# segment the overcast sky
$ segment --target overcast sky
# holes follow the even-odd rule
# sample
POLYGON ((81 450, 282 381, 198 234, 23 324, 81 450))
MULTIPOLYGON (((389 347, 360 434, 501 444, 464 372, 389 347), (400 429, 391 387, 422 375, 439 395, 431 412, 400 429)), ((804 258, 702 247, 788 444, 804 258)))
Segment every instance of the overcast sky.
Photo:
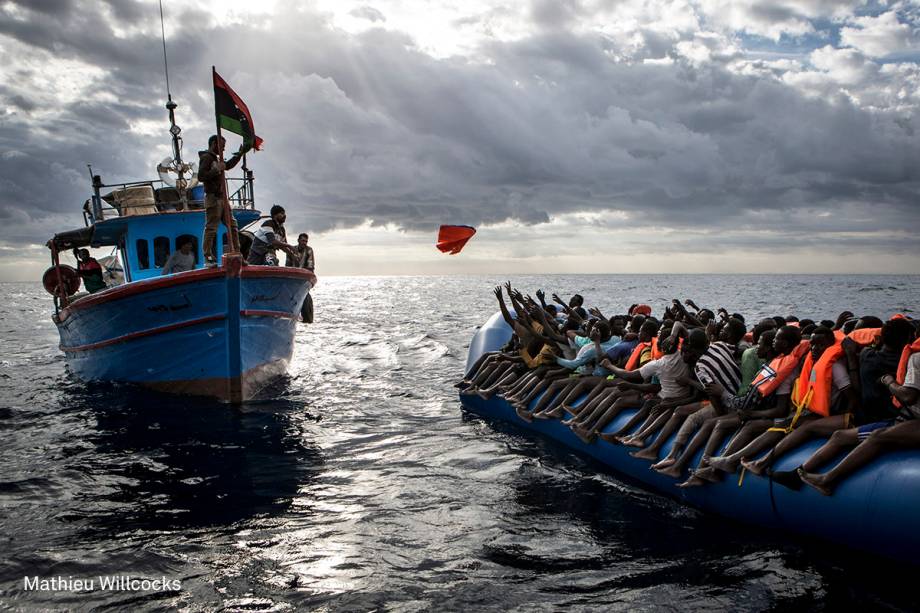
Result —
MULTIPOLYGON (((401 0, 346 2, 164 0, 171 87, 188 157, 194 158, 213 129, 212 63, 249 105, 265 150, 252 156, 259 208, 281 203, 288 211, 288 234, 310 231, 320 273, 707 272, 920 272, 920 116, 920 2, 867 2, 840 0, 597 0, 469 1, 401 0), (480 231, 459 256, 444 256, 433 247, 439 223, 472 224, 480 231)), ((36 279, 49 262, 44 243, 53 232, 82 225, 80 208, 90 191, 87 163, 108 182, 155 177, 155 163, 170 154, 158 3, 127 0, 0 0, 0 279, 36 279)))

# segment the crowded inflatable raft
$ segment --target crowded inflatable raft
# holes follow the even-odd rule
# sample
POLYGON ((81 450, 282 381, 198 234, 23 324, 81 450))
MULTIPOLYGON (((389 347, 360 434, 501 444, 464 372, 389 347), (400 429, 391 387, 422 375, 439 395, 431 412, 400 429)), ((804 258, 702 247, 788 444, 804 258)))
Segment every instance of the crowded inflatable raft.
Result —
POLYGON ((479 330, 470 345, 466 376, 457 384, 464 407, 487 417, 505 420, 547 435, 596 458, 618 472, 700 508, 751 523, 798 532, 915 563, 920 561, 920 418, 920 322, 898 313, 886 319, 844 311, 832 319, 816 321, 787 313, 749 323, 742 314, 698 307, 692 300, 674 300, 656 317, 651 305, 633 304, 625 314, 606 315, 596 308, 586 309, 579 294, 566 301, 554 294, 549 304, 542 290, 531 297, 507 284, 494 290, 500 310, 479 330))

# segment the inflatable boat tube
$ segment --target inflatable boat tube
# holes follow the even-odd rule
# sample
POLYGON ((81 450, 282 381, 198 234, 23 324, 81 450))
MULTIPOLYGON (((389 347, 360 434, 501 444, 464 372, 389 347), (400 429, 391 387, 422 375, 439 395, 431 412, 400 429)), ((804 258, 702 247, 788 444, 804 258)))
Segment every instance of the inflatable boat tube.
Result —
MULTIPOLYGON (((513 408, 499 395, 486 400, 476 396, 460 395, 463 408, 486 418, 504 421, 552 439, 601 462, 612 471, 657 492, 707 512, 768 529, 792 532, 917 565, 920 561, 920 450, 890 452, 839 483, 832 496, 825 496, 805 485, 797 492, 773 483, 770 477, 746 474, 740 486, 737 472, 716 484, 684 489, 674 487, 678 481, 649 469, 650 462, 627 455, 634 449, 601 441, 586 445, 558 420, 538 420, 528 423, 518 417, 513 408)), ((510 339, 511 331, 499 312, 475 333, 470 345, 466 369, 471 368, 483 353, 497 350, 510 339)), ((827 439, 816 439, 783 456, 774 466, 775 470, 791 470, 803 463, 827 439)), ((620 429, 635 411, 624 411, 603 431, 610 432, 620 429)), ((666 456, 672 444, 668 440, 658 457, 666 456)), ((699 456, 689 465, 696 466, 699 456)))

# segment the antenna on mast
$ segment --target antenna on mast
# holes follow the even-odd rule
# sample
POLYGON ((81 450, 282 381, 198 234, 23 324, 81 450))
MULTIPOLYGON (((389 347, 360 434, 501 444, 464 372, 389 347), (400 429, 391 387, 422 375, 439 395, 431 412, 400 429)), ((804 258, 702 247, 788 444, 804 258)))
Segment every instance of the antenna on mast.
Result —
POLYGON ((173 148, 174 158, 177 164, 181 165, 181 139, 180 137, 181 129, 175 122, 175 111, 177 104, 172 100, 169 82, 167 53, 165 35, 165 24, 162 0, 159 0, 159 7, 161 22, 161 31, 163 51, 165 80, 166 80, 167 100, 166 107, 169 112, 169 117, 171 126, 170 131, 173 141, 173 148))
POLYGON ((165 25, 164 20, 162 0, 159 0, 159 8, 161 23, 161 35, 163 48, 164 64, 164 68, 168 101, 171 101, 171 95, 169 83, 168 68, 165 34, 165 25))
POLYGON ((181 129, 175 122, 175 110, 178 105, 172 100, 169 79, 165 32, 165 21, 163 11, 163 0, 159 0, 159 8, 161 24, 161 30, 167 98, 166 107, 169 113, 170 127, 169 131, 172 136, 173 155, 172 159, 167 158, 156 167, 163 183, 176 187, 179 193, 179 197, 184 209, 187 205, 187 195, 186 190, 194 186, 197 182, 193 164, 184 164, 181 155, 181 129), (175 180, 171 174, 176 174, 175 180))

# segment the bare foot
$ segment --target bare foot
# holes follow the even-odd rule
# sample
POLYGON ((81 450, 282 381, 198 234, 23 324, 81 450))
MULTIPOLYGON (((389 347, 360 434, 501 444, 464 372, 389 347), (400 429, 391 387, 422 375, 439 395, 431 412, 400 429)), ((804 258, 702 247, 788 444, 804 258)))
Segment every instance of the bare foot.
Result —
POLYGON ((658 471, 662 475, 671 477, 675 479, 681 478, 682 470, 676 463, 663 469, 658 469, 653 466, 652 468, 658 471))
POLYGON ((525 421, 532 424, 533 419, 533 415, 525 409, 518 407, 515 409, 518 416, 525 421))
POLYGON ((579 409, 576 408, 569 405, 562 404, 561 409, 571 415, 576 416, 579 414, 579 409))
POLYGON ((634 437, 624 437, 621 441, 623 445, 633 447, 644 447, 644 439, 638 439, 634 437))
POLYGON ((648 448, 646 448, 629 454, 633 457, 639 459, 643 459, 651 461, 657 460, 658 456, 657 452, 648 448))
POLYGON ((466 380, 462 380, 455 384, 454 385, 455 388, 462 389, 470 386, 471 382, 466 380))
POLYGON ((709 461, 709 468, 718 470, 729 473, 734 473, 737 467, 737 464, 727 457, 719 456, 711 457, 709 461))
POLYGON ((620 444, 619 436, 615 433, 601 433, 597 436, 602 440, 612 444, 620 444))
POLYGON ((481 390, 477 390, 476 394, 483 399, 488 400, 494 392, 490 390, 485 390, 479 389, 481 390))
POLYGON ((709 482, 714 483, 718 482, 721 478, 720 472, 710 466, 693 471, 693 475, 699 478, 709 482))
POLYGON ((702 479, 695 475, 693 475, 683 482, 675 485, 676 487, 683 488, 698 487, 703 485, 707 485, 708 481, 702 479))
POLYGON ((660 471, 671 466, 676 463, 676 458, 666 457, 658 462, 652 465, 652 469, 660 471))
POLYGON ((760 476, 764 474, 765 468, 759 461, 743 460, 740 463, 745 469, 754 474, 760 476))
POLYGON ((587 444, 592 444, 596 437, 595 433, 587 431, 583 429, 577 428, 573 428, 573 431, 580 440, 587 444))
POLYGON ((825 479, 824 475, 806 472, 803 468, 799 468, 797 471, 801 480, 806 484, 812 487, 825 496, 831 496, 833 492, 831 488, 826 485, 825 479))
POLYGON ((573 425, 576 421, 576 417, 572 417, 567 419, 565 419, 560 422, 564 425, 569 426, 573 425))
POLYGON ((474 386, 470 386, 460 391, 460 395, 476 395, 476 394, 478 390, 474 386))

